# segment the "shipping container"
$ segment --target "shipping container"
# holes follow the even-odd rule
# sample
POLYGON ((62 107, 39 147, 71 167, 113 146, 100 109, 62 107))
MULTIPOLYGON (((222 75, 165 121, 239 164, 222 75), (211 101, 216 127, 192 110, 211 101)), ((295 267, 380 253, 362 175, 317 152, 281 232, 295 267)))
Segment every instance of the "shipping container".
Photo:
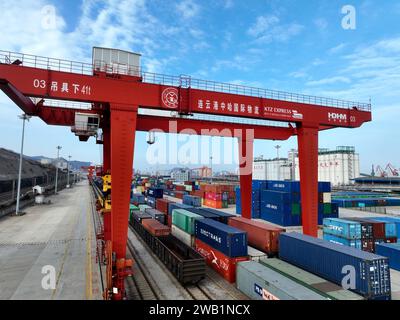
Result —
POLYGON ((220 222, 225 223, 223 224, 228 224, 229 217, 230 218, 235 216, 235 215, 218 210, 211 208, 203 208, 205 207, 201 208, 202 211, 209 212, 213 214, 218 215, 220 218, 220 222))
POLYGON ((369 222, 372 224, 373 228, 373 237, 376 239, 382 239, 386 238, 385 233, 385 222, 376 221, 371 219, 364 218, 360 218, 358 221, 362 222, 364 221, 369 222))
POLYGON ((323 197, 322 195, 323 199, 323 203, 331 203, 332 201, 331 193, 329 192, 326 192, 322 193, 323 197))
POLYGON ((361 226, 361 239, 365 239, 365 240, 369 239, 373 239, 374 234, 373 233, 373 224, 365 220, 360 220, 360 218, 346 218, 346 220, 359 222, 361 226))
POLYGON ((318 293, 332 300, 365 300, 362 296, 358 295, 335 284, 313 274, 299 268, 284 261, 274 258, 261 258, 259 261, 261 264, 287 277, 296 282, 301 284, 318 293))
POLYGON ((225 279, 230 283, 234 283, 236 280, 236 266, 238 262, 245 261, 249 260, 248 256, 242 257, 238 257, 232 258, 225 255, 219 251, 196 238, 195 241, 195 247, 196 251, 200 253, 205 259, 207 264, 217 272, 225 279))
POLYGON ((347 246, 360 250, 362 249, 362 240, 360 239, 350 239, 341 237, 326 233, 323 234, 323 239, 332 243, 347 246))
POLYGON ((204 218, 204 217, 183 209, 174 209, 172 212, 172 224, 178 227, 184 231, 192 235, 196 234, 195 233, 195 220, 205 219, 204 218))
POLYGON ((161 224, 165 224, 165 214, 162 212, 155 209, 150 208, 149 210, 149 208, 145 210, 145 212, 151 215, 153 219, 158 220, 161 224))
POLYGON ((265 252, 256 249, 256 248, 249 246, 248 247, 248 255, 249 259, 253 261, 257 261, 257 262, 262 258, 266 257, 267 259, 267 256, 265 252))
POLYGON ((131 199, 131 203, 141 204, 145 204, 146 203, 144 195, 143 195, 139 193, 133 193, 131 199))
POLYGON ((175 209, 187 209, 192 207, 184 204, 183 204, 172 202, 170 204, 169 202, 168 209, 168 214, 171 215, 172 215, 172 211, 175 209))
POLYGON ((201 207, 201 198, 199 197, 188 195, 184 195, 183 198, 183 204, 189 205, 195 207, 201 207))
POLYGON ((147 198, 147 203, 150 207, 155 208, 156 204, 156 198, 149 196, 147 198))
POLYGON ((168 215, 168 206, 172 201, 165 199, 157 199, 156 204, 156 209, 168 215))
POLYGON ((280 259, 297 266, 305 270, 337 284, 341 285, 344 278, 343 270, 347 270, 347 273, 353 269, 356 276, 355 283, 355 289, 351 290, 357 293, 368 299, 377 300, 390 300, 391 296, 391 292, 390 271, 387 258, 352 248, 339 245, 298 233, 282 233, 279 240, 280 242, 279 255, 280 259))
POLYGON ((142 220, 145 219, 152 219, 151 215, 148 214, 143 211, 133 211, 131 215, 131 217, 130 222, 133 218, 134 219, 140 223, 142 223, 142 220))
POLYGON ((398 243, 381 243, 376 245, 376 254, 386 257, 389 259, 389 267, 395 270, 400 271, 400 244, 398 243))
POLYGON ((300 182, 298 181, 277 181, 269 180, 271 181, 267 181, 267 188, 268 190, 285 192, 288 193, 300 193, 300 182))
POLYGON ((172 235, 187 245, 194 248, 195 236, 188 233, 182 230, 176 226, 174 225, 172 225, 171 230, 172 235))
POLYGON ((142 219, 142 224, 146 230, 150 232, 152 235, 157 237, 162 236, 167 236, 171 233, 171 229, 158 221, 159 220, 149 219, 144 219, 143 221, 142 219))
POLYGON ((196 208, 188 208, 184 210, 186 210, 204 217, 205 218, 211 219, 215 220, 220 221, 220 216, 215 214, 208 211, 203 210, 203 208, 198 208, 198 207, 196 208))
POLYGON ((280 233, 285 232, 285 229, 279 228, 266 223, 256 221, 247 219, 240 217, 234 217, 229 219, 229 225, 243 231, 247 232, 248 244, 270 255, 277 255, 279 246, 278 245, 279 237, 280 233))
POLYGON ((369 221, 374 222, 372 221, 383 223, 386 225, 384 227, 385 231, 385 237, 388 238, 397 237, 397 226, 396 222, 385 219, 385 216, 383 219, 373 217, 375 218, 367 218, 369 221))
POLYGON ((195 221, 195 235, 198 239, 216 249, 221 252, 225 255, 229 257, 240 257, 247 256, 247 233, 243 231, 211 219, 203 219, 195 221))
MULTIPOLYGON (((369 220, 370 219, 377 221, 383 222, 388 223, 386 222, 391 222, 396 224, 396 236, 399 240, 400 238, 400 218, 390 217, 375 217, 371 218, 365 218, 369 220)), ((385 232, 386 234, 386 231, 385 232)))
POLYGON ((347 220, 336 218, 325 218, 323 221, 323 230, 324 234, 329 234, 348 239, 361 239, 361 226, 360 222, 347 220))
POLYGON ((144 211, 143 212, 147 209, 152 207, 146 204, 139 204, 138 206, 140 211, 144 211))
POLYGON ((237 269, 237 288, 253 300, 328 300, 328 299, 314 291, 267 267, 255 261, 238 262, 237 269))

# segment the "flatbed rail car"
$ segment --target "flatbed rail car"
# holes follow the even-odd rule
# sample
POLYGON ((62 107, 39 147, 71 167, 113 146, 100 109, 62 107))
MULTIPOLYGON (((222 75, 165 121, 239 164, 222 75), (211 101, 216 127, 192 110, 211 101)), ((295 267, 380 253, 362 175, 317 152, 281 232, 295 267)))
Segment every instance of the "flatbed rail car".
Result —
POLYGON ((206 264, 204 258, 192 248, 183 243, 172 235, 157 237, 154 236, 143 227, 139 222, 134 219, 131 219, 130 224, 136 232, 163 263, 168 268, 181 284, 194 284, 205 278, 206 272, 206 264))

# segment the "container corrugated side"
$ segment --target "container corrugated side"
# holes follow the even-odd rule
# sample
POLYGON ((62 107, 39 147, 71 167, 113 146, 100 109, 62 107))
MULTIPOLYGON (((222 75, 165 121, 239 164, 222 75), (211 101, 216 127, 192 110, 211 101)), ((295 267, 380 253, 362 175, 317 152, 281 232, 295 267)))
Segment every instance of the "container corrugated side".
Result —
POLYGON ((187 233, 176 226, 172 224, 171 228, 171 232, 173 236, 174 236, 182 242, 191 247, 194 247, 195 238, 194 235, 187 233))
POLYGON ((328 299, 312 290, 271 269, 266 267, 259 263, 254 261, 247 261, 245 262, 239 262, 237 266, 237 270, 236 285, 238 289, 252 299, 257 300, 326 300, 328 299))
POLYGON ((324 233, 330 234, 348 239, 361 239, 361 225, 359 222, 336 218, 325 218, 323 221, 323 229, 324 233))
POLYGON ((267 267, 272 269, 281 274, 307 287, 316 292, 333 300, 365 300, 362 296, 358 295, 335 284, 304 270, 297 267, 284 261, 274 258, 262 258, 258 261, 267 267))
POLYGON ((195 235, 198 239, 214 248, 218 250, 227 256, 232 257, 238 257, 247 256, 247 233, 243 231, 224 224, 214 220, 208 219, 204 219, 195 221, 195 235))
POLYGON ((280 249, 279 256, 281 259, 322 277, 339 285, 341 285, 345 275, 342 273, 345 268, 353 268, 356 276, 355 289, 351 290, 369 299, 384 300, 390 300, 391 296, 391 292, 390 271, 387 258, 348 247, 338 245, 319 239, 293 232, 280 234, 280 249))
POLYGON ((174 209, 172 212, 172 224, 175 225, 180 228, 184 231, 192 235, 196 234, 195 233, 195 220, 204 219, 204 217, 183 209, 174 209))
POLYGON ((381 243, 376 245, 375 249, 376 253, 382 256, 389 258, 389 265, 392 269, 400 271, 400 243, 390 244, 381 243))
POLYGON ((323 239, 332 243, 333 243, 350 247, 361 250, 362 248, 362 240, 358 239, 350 239, 344 238, 329 234, 325 233, 323 235, 323 239))

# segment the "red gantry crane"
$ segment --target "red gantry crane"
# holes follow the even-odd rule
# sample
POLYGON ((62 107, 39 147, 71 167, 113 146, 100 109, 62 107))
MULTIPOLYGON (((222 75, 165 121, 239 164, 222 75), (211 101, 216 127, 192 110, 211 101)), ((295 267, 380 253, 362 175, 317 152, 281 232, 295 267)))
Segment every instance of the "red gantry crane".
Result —
POLYGON ((251 188, 254 139, 286 140, 292 136, 297 136, 299 153, 302 215, 303 230, 305 234, 317 237, 318 197, 318 131, 339 127, 356 128, 371 120, 371 103, 361 103, 261 89, 231 84, 143 72, 140 68, 139 55, 113 49, 94 48, 92 64, 0 51, 0 87, 26 114, 39 117, 49 125, 70 126, 81 141, 87 141, 97 126, 102 129, 103 139, 97 143, 103 143, 103 171, 112 173, 112 201, 110 217, 104 220, 105 239, 115 258, 108 269, 112 298, 121 299, 124 295, 124 279, 132 263, 126 259, 126 254, 130 192, 136 131, 149 131, 160 129, 166 132, 197 134, 206 134, 212 136, 229 136, 238 138, 240 165, 240 180, 242 203, 242 216, 251 219, 251 188), (152 109, 172 111, 179 115, 192 115, 192 117, 149 116, 141 113, 143 109, 152 109), (86 110, 63 106, 64 101, 90 103, 86 110), (266 120, 280 121, 284 126, 272 124, 266 120), (215 117, 204 121, 206 113, 215 117), (257 119, 258 123, 251 123, 251 119, 257 119))

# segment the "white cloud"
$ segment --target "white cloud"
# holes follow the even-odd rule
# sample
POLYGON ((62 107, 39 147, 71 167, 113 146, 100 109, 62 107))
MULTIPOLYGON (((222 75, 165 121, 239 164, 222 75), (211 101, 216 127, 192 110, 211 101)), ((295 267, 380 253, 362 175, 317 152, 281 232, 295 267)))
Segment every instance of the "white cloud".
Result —
POLYGON ((224 7, 225 9, 229 9, 233 7, 234 5, 234 1, 232 0, 224 0, 224 7))
POLYGON ((198 4, 192 0, 184 0, 182 1, 176 5, 176 8, 180 15, 185 19, 190 19, 198 15, 200 8, 198 4))
POLYGON ((342 43, 338 45, 334 47, 333 47, 330 49, 328 51, 329 54, 337 54, 343 51, 347 46, 347 44, 343 43, 342 43))
POLYGON ((255 38, 258 43, 269 43, 274 41, 283 42, 287 41, 291 38, 299 34, 303 30, 304 26, 296 23, 286 24, 280 24, 280 20, 277 16, 273 15, 267 16, 259 16, 254 24, 248 29, 247 33, 251 36, 255 38))

